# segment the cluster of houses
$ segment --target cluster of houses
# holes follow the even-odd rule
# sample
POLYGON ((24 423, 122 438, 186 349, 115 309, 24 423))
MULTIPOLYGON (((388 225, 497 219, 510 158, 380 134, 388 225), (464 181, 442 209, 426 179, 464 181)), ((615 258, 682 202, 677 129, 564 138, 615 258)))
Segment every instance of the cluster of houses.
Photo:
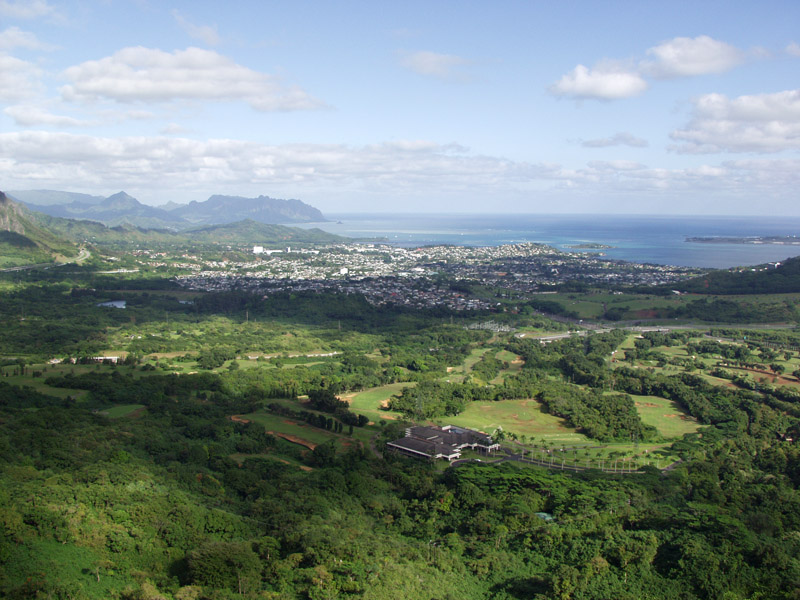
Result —
POLYGON ((470 449, 488 454, 499 449, 500 445, 492 440, 489 435, 472 430, 449 425, 444 427, 426 426, 413 426, 406 429, 406 436, 387 443, 388 448, 401 453, 419 458, 454 460, 460 458, 462 450, 470 449))

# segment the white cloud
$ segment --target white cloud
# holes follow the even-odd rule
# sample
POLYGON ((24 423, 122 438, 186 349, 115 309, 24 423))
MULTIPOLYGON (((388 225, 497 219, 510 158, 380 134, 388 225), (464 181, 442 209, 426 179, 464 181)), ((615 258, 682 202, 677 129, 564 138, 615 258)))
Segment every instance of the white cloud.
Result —
POLYGON ((664 78, 683 77, 725 72, 740 64, 745 58, 744 53, 735 47, 702 34, 695 38, 677 37, 647 50, 647 55, 653 57, 653 61, 645 61, 641 64, 643 72, 658 78, 664 78))
POLYGON ((53 49, 52 47, 39 41, 35 34, 21 30, 17 27, 10 27, 0 33, 0 50, 10 50, 16 48, 21 48, 45 50, 53 49))
POLYGON ((707 94, 695 100, 692 118, 685 128, 672 132, 671 137, 682 144, 674 149, 684 153, 741 152, 755 152, 766 153, 800 149, 800 90, 792 90, 770 94, 746 95, 731 99, 721 94, 707 94))
POLYGON ((319 108, 323 104, 299 88, 284 86, 276 77, 249 69, 216 52, 192 47, 172 53, 141 47, 128 47, 108 57, 68 68, 63 75, 72 82, 61 89, 63 99, 91 101, 105 99, 120 102, 167 102, 177 100, 244 101, 258 111, 286 111, 319 108))
POLYGON ((185 138, 163 137, 100 138, 92 136, 36 131, 0 134, 0 179, 27 180, 32 185, 82 180, 111 188, 197 189, 207 193, 210 188, 220 189, 237 185, 286 185, 299 189, 318 186, 329 190, 332 184, 362 186, 399 193, 405 190, 417 189, 421 191, 487 188, 510 182, 540 178, 554 171, 552 167, 507 161, 499 158, 473 155, 456 145, 439 145, 427 142, 395 142, 355 148, 332 144, 298 144, 271 146, 236 140, 215 139, 202 141, 185 138))
MULTIPOLYGON (((561 202, 563 209, 585 205, 587 195, 606 199, 635 198, 634 211, 661 205, 673 213, 678 205, 689 214, 712 205, 706 201, 725 202, 733 198, 743 199, 737 206, 726 203, 727 210, 752 210, 755 198, 771 197, 793 212, 795 191, 800 185, 800 160, 787 161, 763 160, 732 161, 718 165, 705 164, 683 169, 654 168, 632 161, 596 161, 575 170, 555 164, 516 162, 496 157, 476 155, 456 144, 443 145, 413 140, 354 147, 337 144, 295 144, 276 146, 226 139, 199 140, 169 136, 112 138, 40 131, 10 133, 0 133, 0 179, 13 189, 37 188, 74 189, 78 181, 82 190, 102 193, 123 188, 144 200, 162 201, 166 198, 203 199, 212 193, 287 195, 307 199, 341 197, 341 202, 375 208, 376 199, 408 207, 430 208, 430 198, 449 199, 453 208, 475 207, 492 197, 561 202)), ((321 203, 320 208, 333 210, 337 207, 321 203)))
POLYGON ((785 51, 788 54, 792 56, 800 57, 800 43, 792 42, 786 46, 785 51))
POLYGON ((69 116, 56 115, 46 110, 39 106, 31 105, 18 105, 5 108, 4 113, 13 119, 17 125, 25 127, 38 126, 44 125, 62 127, 71 127, 86 126, 92 124, 69 116))
POLYGON ((11 56, 0 53, 0 101, 16 101, 32 97, 41 89, 41 70, 34 64, 11 56))
POLYGON ((56 9, 50 5, 44 0, 0 0, 0 15, 12 18, 23 19, 31 19, 56 15, 56 9))
POLYGON ((465 76, 459 68, 469 65, 471 61, 455 55, 441 54, 428 51, 418 51, 401 57, 400 63, 403 67, 411 70, 421 75, 434 77, 441 79, 451 79, 465 76))
POLYGON ((182 16, 179 11, 173 9, 172 14, 179 26, 191 37, 202 41, 209 46, 217 46, 220 42, 220 37, 217 31, 216 25, 212 26, 204 25, 195 25, 182 16))
POLYGON ((645 140, 637 137, 627 132, 619 132, 609 138, 603 138, 583 141, 581 145, 588 148, 602 148, 614 146, 647 147, 649 143, 645 140))
POLYGON ((588 99, 611 100, 633 97, 640 94, 647 89, 648 84, 638 73, 625 69, 610 63, 604 63, 590 70, 583 65, 576 66, 570 73, 566 74, 556 83, 550 87, 550 92, 554 95, 579 99, 588 99))
MULTIPOLYGON (((695 38, 677 37, 645 51, 652 59, 639 61, 636 65, 605 59, 592 69, 580 64, 548 88, 552 94, 580 99, 612 100, 632 97, 640 94, 649 87, 645 76, 664 79, 726 72, 744 61, 745 53, 735 47, 707 36, 703 35, 695 38)), ((768 54, 762 49, 755 49, 750 53, 753 58, 763 58, 768 54)))

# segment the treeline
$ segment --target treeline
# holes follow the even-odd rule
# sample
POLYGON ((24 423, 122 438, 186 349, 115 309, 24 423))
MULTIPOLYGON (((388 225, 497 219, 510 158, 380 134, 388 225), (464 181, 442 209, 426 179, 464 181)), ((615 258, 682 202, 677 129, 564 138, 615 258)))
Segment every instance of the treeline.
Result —
POLYGON ((632 441, 649 441, 658 437, 658 432, 654 427, 643 424, 632 399, 627 394, 607 394, 599 390, 586 390, 578 386, 548 381, 536 397, 543 403, 549 413, 563 418, 574 428, 592 438, 602 442, 627 440, 632 441))
POLYGON ((669 317, 679 318, 696 319, 709 322, 735 323, 768 322, 797 321, 800 316, 797 303, 790 301, 753 302, 738 302, 722 299, 715 299, 710 301, 706 299, 701 299, 686 303, 670 311, 669 317))
MULTIPOLYGON (((258 424, 232 422, 212 399, 196 399, 178 388, 175 395, 134 418, 109 420, 76 407, 35 410, 0 407, 0 563, 4 571, 0 594, 10 598, 117 598, 129 600, 357 598, 379 600, 454 596, 468 600, 620 599, 761 597, 791 600, 800 580, 800 542, 790 533, 800 529, 800 448, 780 435, 798 433, 798 420, 787 417, 790 427, 765 415, 778 411, 762 406, 761 432, 745 427, 729 436, 725 422, 679 444, 686 462, 663 474, 650 469, 637 476, 619 477, 593 472, 574 474, 503 465, 473 464, 438 472, 431 463, 388 456, 386 460, 372 459, 357 447, 340 453, 323 444, 311 453, 268 434, 258 424), (314 468, 300 471, 288 461, 314 468)), ((749 422, 751 406, 732 404, 730 422, 749 422)), ((695 380, 683 383, 705 393, 695 380)))
POLYGON ((409 417, 419 421, 460 414, 466 407, 469 402, 477 400, 497 400, 495 389, 489 386, 469 383, 452 383, 437 381, 424 381, 413 387, 405 387, 399 396, 391 397, 387 409, 401 412, 409 417))

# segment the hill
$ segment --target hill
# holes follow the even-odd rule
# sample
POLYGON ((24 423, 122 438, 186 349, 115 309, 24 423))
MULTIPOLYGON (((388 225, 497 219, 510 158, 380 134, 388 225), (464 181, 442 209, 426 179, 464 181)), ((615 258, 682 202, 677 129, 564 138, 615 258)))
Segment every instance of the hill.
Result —
POLYGON ((776 265, 769 264, 734 270, 718 270, 673 286, 678 291, 702 294, 718 294, 722 295, 745 294, 789 293, 800 292, 800 256, 786 260, 776 265))
POLYGON ((0 267, 11 267, 29 264, 51 262, 65 256, 74 256, 78 253, 76 246, 43 227, 35 223, 30 213, 21 205, 13 201, 0 191, 0 267))
POLYGON ((308 222, 322 222, 326 220, 319 210, 299 200, 294 199, 288 200, 277 199, 266 196, 260 196, 256 198, 250 198, 235 196, 214 195, 204 202, 193 202, 175 209, 169 212, 195 224, 214 224, 234 222, 249 219, 262 223, 277 224, 308 222))
POLYGON ((318 229, 308 230, 280 225, 273 225, 247 220, 231 223, 195 228, 178 232, 173 230, 139 227, 127 224, 110 227, 98 222, 60 218, 38 213, 36 217, 38 223, 75 242, 111 246, 127 246, 141 244, 170 244, 217 243, 240 244, 279 245, 290 243, 330 243, 346 241, 346 238, 327 233, 318 229))
POLYGON ((32 210, 56 217, 97 221, 109 226, 113 226, 125 224, 149 228, 171 228, 175 229, 184 227, 188 224, 180 217, 160 208, 145 205, 126 193, 121 191, 98 202, 87 202, 80 198, 68 203, 40 205, 30 202, 25 203, 32 210))
POLYGON ((327 243, 347 241, 347 238, 328 233, 318 228, 304 229, 282 225, 261 223, 251 219, 247 219, 237 222, 190 229, 181 233, 182 236, 190 237, 196 241, 202 240, 207 241, 235 243, 245 243, 278 244, 290 242, 301 243, 327 243))
POLYGON ((67 204, 78 203, 86 205, 99 204, 104 200, 104 197, 80 193, 69 192, 56 190, 21 190, 19 191, 8 191, 7 195, 16 201, 39 206, 66 205, 67 204))

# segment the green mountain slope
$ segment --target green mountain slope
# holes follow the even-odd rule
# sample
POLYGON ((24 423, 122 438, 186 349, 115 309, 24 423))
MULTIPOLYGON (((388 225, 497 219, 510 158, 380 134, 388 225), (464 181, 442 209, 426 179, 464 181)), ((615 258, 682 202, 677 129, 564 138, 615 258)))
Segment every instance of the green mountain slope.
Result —
POLYGON ((113 227, 109 227, 98 222, 60 218, 42 214, 36 214, 36 222, 75 242, 114 246, 123 246, 146 243, 167 244, 218 243, 241 244, 278 245, 289 243, 332 243, 346 240, 346 238, 327 233, 318 229, 307 230, 288 226, 263 224, 252 220, 246 220, 228 224, 200 227, 180 232, 163 229, 148 229, 125 224, 113 227))
POLYGON ((71 257, 77 255, 78 250, 75 244, 64 239, 36 222, 35 217, 22 206, 8 198, 4 193, 0 191, 0 267, 10 267, 56 261, 65 257, 71 257))

